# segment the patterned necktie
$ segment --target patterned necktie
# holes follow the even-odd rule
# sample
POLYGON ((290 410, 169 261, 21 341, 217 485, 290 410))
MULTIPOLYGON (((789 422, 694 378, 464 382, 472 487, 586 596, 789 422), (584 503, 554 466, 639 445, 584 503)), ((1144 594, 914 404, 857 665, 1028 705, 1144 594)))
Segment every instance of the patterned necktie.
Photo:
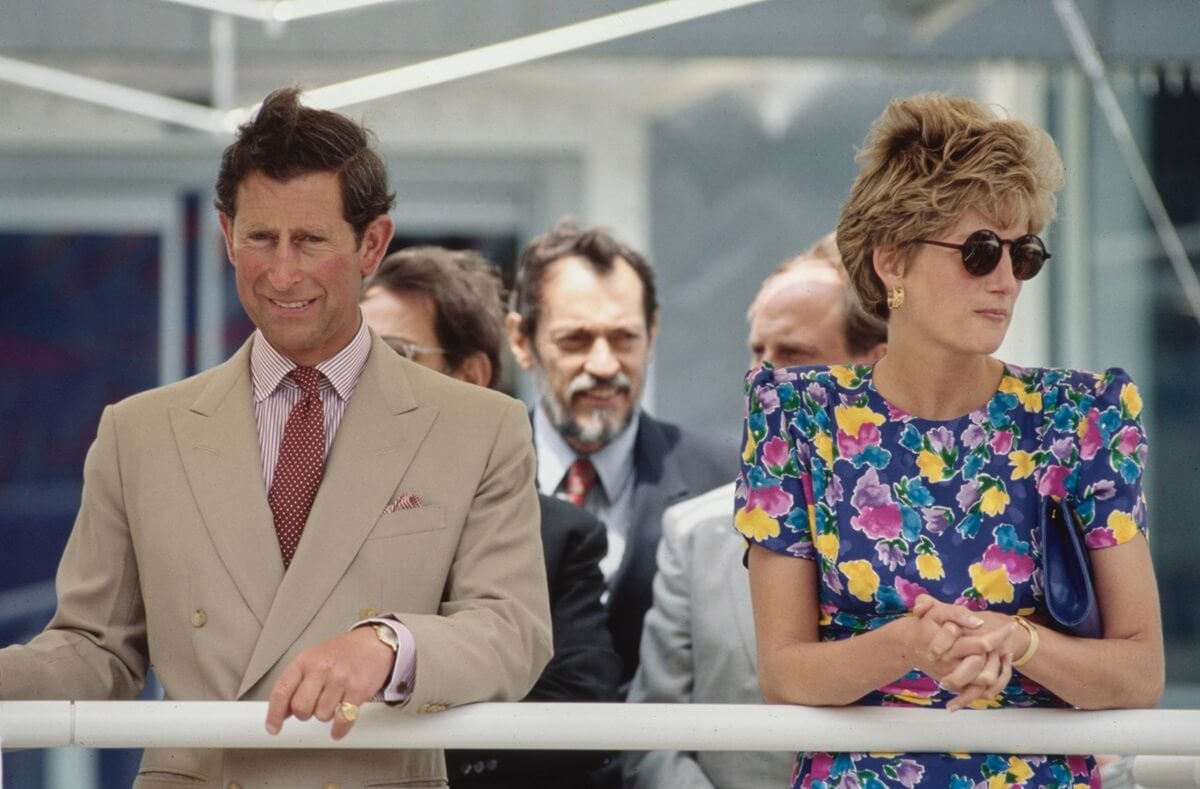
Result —
POLYGON ((586 458, 578 458, 568 469, 565 481, 564 492, 566 500, 578 507, 583 507, 588 493, 597 481, 597 473, 591 461, 586 458))
POLYGON ((324 410, 319 391, 320 372, 313 367, 297 367, 287 374, 300 385, 302 396, 290 412, 285 425, 277 464, 268 498, 274 521, 285 569, 289 566, 295 552, 322 478, 325 456, 324 410))

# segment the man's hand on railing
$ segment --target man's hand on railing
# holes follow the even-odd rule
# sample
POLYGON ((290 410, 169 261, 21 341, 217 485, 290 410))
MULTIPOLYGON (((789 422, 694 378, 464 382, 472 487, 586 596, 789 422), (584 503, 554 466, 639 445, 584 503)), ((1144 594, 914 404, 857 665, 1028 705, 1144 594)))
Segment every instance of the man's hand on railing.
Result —
POLYGON ((270 694, 265 727, 270 734, 278 734, 286 718, 294 717, 301 721, 314 717, 323 722, 333 721, 331 733, 334 740, 340 740, 349 732, 357 715, 357 707, 372 698, 388 681, 394 667, 394 653, 379 640, 371 628, 357 628, 302 652, 283 672, 270 694))

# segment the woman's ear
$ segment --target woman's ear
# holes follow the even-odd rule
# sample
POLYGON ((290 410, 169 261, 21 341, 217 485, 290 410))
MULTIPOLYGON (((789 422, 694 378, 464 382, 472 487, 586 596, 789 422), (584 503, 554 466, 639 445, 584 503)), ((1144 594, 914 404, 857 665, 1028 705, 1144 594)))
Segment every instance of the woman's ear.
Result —
POLYGON ((899 247, 895 245, 885 245, 874 248, 872 255, 872 260, 874 271, 884 286, 885 290, 889 290, 899 285, 904 272, 905 263, 899 247))

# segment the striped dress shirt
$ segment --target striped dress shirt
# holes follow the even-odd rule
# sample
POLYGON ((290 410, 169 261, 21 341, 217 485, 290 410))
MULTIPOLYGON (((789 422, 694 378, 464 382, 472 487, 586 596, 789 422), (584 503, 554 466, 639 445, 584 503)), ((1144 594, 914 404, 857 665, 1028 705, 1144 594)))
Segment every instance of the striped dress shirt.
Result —
MULTIPOLYGON (((287 419, 292 409, 302 397, 300 386, 287 375, 297 365, 274 349, 259 330, 255 331, 250 358, 252 387, 265 486, 269 494, 273 479, 287 419)), ((365 320, 360 320, 359 330, 349 344, 337 354, 315 366, 323 375, 320 384, 320 394, 324 411, 326 459, 347 405, 357 385, 371 349, 371 338, 365 320)), ((391 703, 402 702, 410 696, 415 673, 415 638, 406 626, 392 618, 374 618, 355 623, 350 629, 366 624, 384 624, 395 632, 400 645, 391 677, 377 698, 391 703)))

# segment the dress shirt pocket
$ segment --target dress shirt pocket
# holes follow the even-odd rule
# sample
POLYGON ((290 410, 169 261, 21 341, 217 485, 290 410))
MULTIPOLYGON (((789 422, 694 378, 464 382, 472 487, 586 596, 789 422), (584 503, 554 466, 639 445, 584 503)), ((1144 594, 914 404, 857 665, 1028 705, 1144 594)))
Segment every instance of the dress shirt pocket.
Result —
POLYGON ((442 507, 435 505, 425 505, 418 508, 400 510, 382 515, 367 540, 377 540, 439 530, 445 526, 442 507))

